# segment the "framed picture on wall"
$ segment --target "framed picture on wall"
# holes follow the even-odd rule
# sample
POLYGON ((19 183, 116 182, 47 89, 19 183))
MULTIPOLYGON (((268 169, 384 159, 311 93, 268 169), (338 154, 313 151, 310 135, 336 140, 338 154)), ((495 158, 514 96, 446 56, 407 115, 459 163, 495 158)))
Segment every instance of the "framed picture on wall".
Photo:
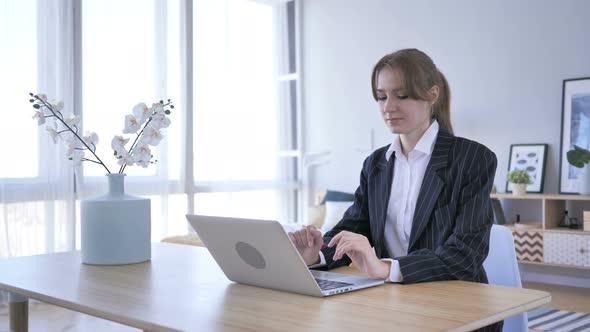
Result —
MULTIPOLYGON (((531 183, 527 185, 527 192, 532 193, 543 193, 545 167, 547 152, 547 144, 511 144, 510 151, 508 173, 514 170, 526 170, 531 180, 531 183)), ((506 192, 512 192, 512 184, 507 181, 506 188, 506 192)))
POLYGON ((579 193, 580 189, 578 181, 580 177, 582 169, 570 165, 567 160, 567 152, 573 149, 575 145, 585 149, 590 149, 590 78, 585 78, 567 79, 563 81, 562 98, 562 115, 560 157, 559 186, 559 193, 566 194, 579 193))

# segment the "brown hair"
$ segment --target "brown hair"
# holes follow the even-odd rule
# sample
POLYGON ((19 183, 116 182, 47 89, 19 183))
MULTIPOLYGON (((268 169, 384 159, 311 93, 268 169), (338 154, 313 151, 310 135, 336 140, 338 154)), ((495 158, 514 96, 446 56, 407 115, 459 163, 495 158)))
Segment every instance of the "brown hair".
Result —
POLYGON ((432 109, 432 118, 437 120, 441 127, 453 135, 453 131, 450 119, 450 89, 447 81, 445 77, 437 68, 430 57, 422 51, 415 49, 402 49, 381 58, 374 67, 371 78, 372 90, 373 97, 377 100, 376 85, 377 76, 384 67, 397 70, 401 73, 405 91, 409 98, 426 101, 432 101, 432 97, 429 93, 430 89, 435 85, 439 87, 439 97, 435 102, 432 109))

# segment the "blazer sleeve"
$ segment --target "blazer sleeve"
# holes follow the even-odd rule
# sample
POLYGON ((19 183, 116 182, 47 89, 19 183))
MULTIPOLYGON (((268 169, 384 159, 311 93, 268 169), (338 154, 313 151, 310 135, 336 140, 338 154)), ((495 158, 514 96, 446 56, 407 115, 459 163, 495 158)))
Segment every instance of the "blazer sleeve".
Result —
POLYGON ((320 249, 324 256, 327 265, 320 269, 326 270, 344 266, 350 265, 351 261, 349 257, 345 255, 340 259, 336 261, 332 260, 335 253, 336 247, 329 248, 327 245, 335 235, 342 231, 348 231, 357 233, 366 236, 371 244, 373 243, 370 233, 370 228, 368 204, 367 178, 371 162, 369 157, 364 161, 362 170, 360 176, 360 185, 355 191, 353 204, 347 209, 342 218, 332 229, 324 234, 323 239, 323 247, 320 249))
MULTIPOLYGON (((460 192, 455 217, 453 231, 443 244, 433 250, 424 248, 414 251, 403 257, 395 258, 399 261, 404 283, 413 283, 429 281, 456 279, 474 281, 477 275, 482 275, 483 262, 487 256, 489 248, 489 239, 493 218, 493 212, 491 206, 490 194, 496 169, 497 161, 494 153, 480 145, 480 153, 474 155, 473 163, 462 161, 465 166, 458 174, 465 179, 460 192)), ((453 219, 443 221, 453 223, 453 219)))

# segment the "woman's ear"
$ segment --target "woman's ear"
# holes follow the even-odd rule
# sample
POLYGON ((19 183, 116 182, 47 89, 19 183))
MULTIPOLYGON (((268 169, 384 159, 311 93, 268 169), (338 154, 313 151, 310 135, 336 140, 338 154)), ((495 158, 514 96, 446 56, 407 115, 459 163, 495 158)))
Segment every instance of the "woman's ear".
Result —
POLYGON ((440 91, 439 87, 436 85, 434 85, 429 91, 429 93, 432 99, 431 103, 433 104, 437 101, 439 97, 440 91))

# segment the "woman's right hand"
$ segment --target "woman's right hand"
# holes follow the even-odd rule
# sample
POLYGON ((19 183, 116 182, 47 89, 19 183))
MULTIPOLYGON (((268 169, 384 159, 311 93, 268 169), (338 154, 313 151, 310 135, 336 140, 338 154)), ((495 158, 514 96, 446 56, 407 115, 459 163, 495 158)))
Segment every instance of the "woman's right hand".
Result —
POLYGON ((289 237, 302 257, 305 263, 309 266, 320 262, 320 258, 319 253, 321 248, 323 244, 322 234, 317 228, 312 225, 308 225, 297 231, 288 233, 289 237))

